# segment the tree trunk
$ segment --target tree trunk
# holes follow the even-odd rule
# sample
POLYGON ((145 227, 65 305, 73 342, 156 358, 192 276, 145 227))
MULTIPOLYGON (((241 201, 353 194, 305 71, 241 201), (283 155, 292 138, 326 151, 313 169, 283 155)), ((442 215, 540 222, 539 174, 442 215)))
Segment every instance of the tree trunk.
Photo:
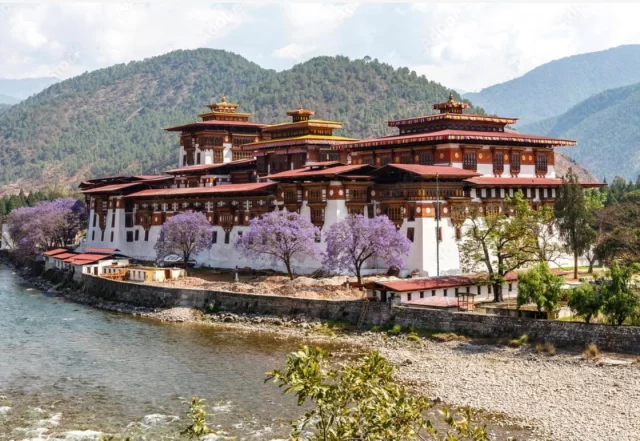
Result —
POLYGON ((500 283, 496 283, 498 284, 493 284, 494 300, 496 302, 501 302, 503 301, 502 290, 502 284, 500 283))
POLYGON ((292 281, 294 278, 294 276, 292 271, 290 261, 287 259, 282 260, 284 261, 288 276, 292 281))
POLYGON ((578 280, 578 252, 576 251, 574 251, 574 279, 578 280))
POLYGON ((361 273, 361 267, 358 265, 356 265, 356 272, 357 282, 360 286, 362 284, 361 273))
POLYGON ((596 259, 588 259, 589 262, 588 273, 591 274, 593 273, 593 268, 595 260, 596 259))

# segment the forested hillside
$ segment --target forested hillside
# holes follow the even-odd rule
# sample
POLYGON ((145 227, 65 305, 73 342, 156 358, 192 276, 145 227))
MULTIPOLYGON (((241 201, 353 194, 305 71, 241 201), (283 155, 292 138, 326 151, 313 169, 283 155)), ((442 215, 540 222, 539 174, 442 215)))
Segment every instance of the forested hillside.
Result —
POLYGON ((386 121, 391 118, 430 113, 432 103, 447 99, 449 90, 404 68, 397 69, 373 60, 350 60, 345 57, 319 57, 282 72, 267 70, 237 55, 221 50, 200 49, 189 51, 178 51, 142 61, 119 65, 85 74, 56 84, 13 107, 0 116, 0 183, 11 184, 9 191, 22 187, 29 189, 52 183, 73 183, 85 178, 111 174, 156 172, 176 164, 178 137, 161 129, 195 120, 206 104, 226 93, 230 101, 240 102, 244 111, 256 112, 252 120, 270 123, 286 120, 286 111, 301 105, 315 110, 318 117, 345 121, 345 127, 339 134, 357 137, 387 133, 386 121))
POLYGON ((7 110, 12 106, 8 104, 4 104, 0 103, 0 114, 1 114, 7 110))
POLYGON ((578 104, 560 116, 528 125, 521 128, 524 132, 541 134, 578 140, 578 146, 567 148, 562 150, 587 168, 597 176, 611 178, 618 176, 635 180, 640 173, 640 83, 633 85, 605 91, 578 104))
POLYGON ((640 45, 627 45, 602 51, 572 56, 549 62, 532 70, 519 78, 486 88, 477 93, 470 93, 463 96, 476 104, 483 107, 488 113, 520 118, 521 123, 529 123, 562 114, 573 106, 590 97, 605 90, 640 82, 640 45))

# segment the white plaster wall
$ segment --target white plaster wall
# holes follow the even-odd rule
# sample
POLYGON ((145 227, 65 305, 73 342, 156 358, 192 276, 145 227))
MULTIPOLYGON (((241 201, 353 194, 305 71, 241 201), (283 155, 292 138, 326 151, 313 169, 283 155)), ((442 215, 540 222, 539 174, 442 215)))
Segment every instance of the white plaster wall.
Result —
POLYGON ((232 160, 232 150, 231 152, 232 144, 230 143, 224 143, 223 145, 224 149, 223 154, 223 161, 224 163, 231 162, 232 160))

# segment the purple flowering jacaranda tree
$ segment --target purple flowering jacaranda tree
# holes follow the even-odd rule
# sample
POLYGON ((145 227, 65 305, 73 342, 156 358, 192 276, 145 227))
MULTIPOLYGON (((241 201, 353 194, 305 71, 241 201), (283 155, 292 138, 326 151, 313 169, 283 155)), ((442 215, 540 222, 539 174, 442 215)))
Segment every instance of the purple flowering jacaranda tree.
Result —
POLYGON ((51 201, 41 201, 33 207, 24 207, 12 211, 8 217, 8 226, 10 235, 17 251, 25 256, 32 256, 54 247, 61 247, 72 244, 78 233, 86 226, 87 214, 86 205, 82 201, 72 198, 62 198, 51 201))
POLYGON ((212 244, 212 233, 211 226, 207 218, 203 213, 191 211, 186 212, 175 215, 166 220, 161 229, 160 238, 154 246, 159 260, 170 254, 176 254, 181 255, 183 259, 185 269, 191 256, 210 248, 212 244))
POLYGON ((248 230, 235 242, 235 247, 244 257, 254 260, 264 259, 269 260, 274 264, 279 262, 283 263, 290 278, 294 279, 293 266, 294 261, 302 261, 308 258, 317 258, 321 257, 321 251, 314 240, 320 235, 320 230, 307 219, 295 212, 291 212, 286 211, 274 211, 263 215, 250 221, 248 230))
POLYGON ((378 216, 371 219, 361 215, 354 215, 332 225, 326 235, 327 252, 324 261, 324 265, 333 271, 353 273, 361 284, 361 270, 364 263, 373 258, 380 258, 389 266, 401 267, 410 250, 411 242, 397 230, 395 225, 385 216, 378 216))

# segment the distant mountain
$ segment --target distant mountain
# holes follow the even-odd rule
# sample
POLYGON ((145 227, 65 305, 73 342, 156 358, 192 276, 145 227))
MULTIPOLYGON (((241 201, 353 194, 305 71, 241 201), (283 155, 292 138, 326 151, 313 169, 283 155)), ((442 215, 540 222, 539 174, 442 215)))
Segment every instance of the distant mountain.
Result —
POLYGON ((572 56, 553 61, 538 67, 518 78, 483 89, 479 92, 465 94, 464 98, 469 99, 475 104, 483 107, 488 113, 520 118, 521 123, 529 123, 562 114, 575 105, 595 94, 606 90, 640 82, 640 45, 626 45, 602 51, 572 56))
POLYGON ((10 108, 12 106, 9 104, 0 104, 0 114, 1 114, 10 108))
POLYGON ((0 105, 10 105, 18 103, 20 100, 17 99, 13 97, 1 94, 0 95, 0 105))
POLYGON ((610 180, 616 175, 635 180, 640 173, 640 83, 605 91, 585 100, 559 116, 520 127, 523 132, 573 139, 578 141, 578 146, 560 149, 583 165, 599 178, 606 177, 610 180))
POLYGON ((57 78, 53 77, 43 77, 39 78, 9 79, 0 79, 0 103, 14 104, 29 97, 30 96, 38 93, 55 83, 61 81, 57 78))
MULTIPOLYGON (((111 174, 153 172, 163 170, 177 163, 178 141, 176 134, 163 132, 162 128, 194 121, 198 112, 206 110, 204 106, 224 94, 232 101, 241 103, 241 110, 255 113, 253 120, 271 123, 287 120, 286 111, 301 105, 316 111, 317 117, 344 121, 344 127, 338 134, 360 137, 390 133, 386 123, 388 119, 432 113, 431 104, 448 99, 449 89, 405 68, 397 69, 377 61, 351 60, 345 57, 318 57, 282 72, 264 69, 238 55, 221 50, 200 49, 174 52, 161 56, 99 70, 54 84, 42 92, 14 106, 0 116, 0 165, 0 182, 30 189, 46 183, 73 183, 85 178, 111 174)), ((473 112, 483 113, 482 109, 472 108, 473 112)))

